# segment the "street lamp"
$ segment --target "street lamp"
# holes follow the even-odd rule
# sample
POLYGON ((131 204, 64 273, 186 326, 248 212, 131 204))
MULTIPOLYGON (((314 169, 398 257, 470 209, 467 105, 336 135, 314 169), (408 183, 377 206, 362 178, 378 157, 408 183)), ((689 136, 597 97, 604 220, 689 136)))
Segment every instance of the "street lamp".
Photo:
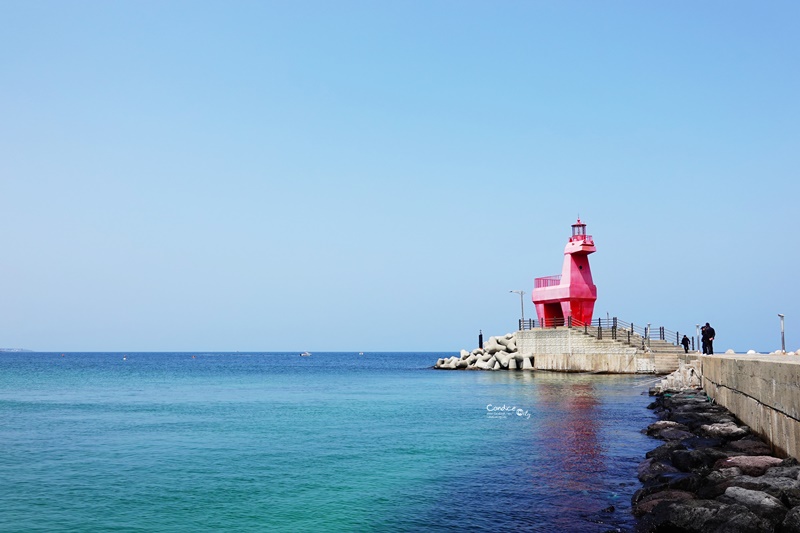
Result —
MULTIPOLYGON (((698 324, 696 324, 696 336, 697 346, 698 348, 701 346, 700 331, 700 325, 698 324)), ((705 355, 705 353, 702 354, 705 355)))
POLYGON ((779 319, 780 317, 781 333, 781 341, 782 353, 784 354, 786 353, 785 346, 784 323, 784 315, 782 314, 778 314, 779 319))
POLYGON ((520 298, 521 308, 521 318, 520 329, 524 328, 524 305, 523 296, 525 293, 525 291, 519 290, 511 290, 508 292, 519 294, 520 298))

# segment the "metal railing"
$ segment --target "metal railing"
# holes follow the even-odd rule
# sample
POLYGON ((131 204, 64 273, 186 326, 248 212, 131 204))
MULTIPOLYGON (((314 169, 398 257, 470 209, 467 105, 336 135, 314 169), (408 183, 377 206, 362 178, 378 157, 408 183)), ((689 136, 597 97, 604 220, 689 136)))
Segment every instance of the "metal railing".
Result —
POLYGON ((540 288, 547 287, 556 286, 560 285, 561 279, 561 274, 557 275, 534 278, 534 288, 540 288))
MULTIPOLYGON (((542 320, 530 319, 518 320, 519 330, 527 330, 563 327, 583 329, 584 333, 600 340, 607 338, 630 345, 649 349, 653 340, 660 341, 675 347, 680 347, 681 333, 669 330, 662 326, 653 327, 649 324, 643 325, 638 325, 620 320, 616 317, 594 319, 589 323, 584 323, 572 317, 562 318, 558 317, 542 320)), ((692 342, 692 349, 694 349, 694 340, 691 336, 692 342)))

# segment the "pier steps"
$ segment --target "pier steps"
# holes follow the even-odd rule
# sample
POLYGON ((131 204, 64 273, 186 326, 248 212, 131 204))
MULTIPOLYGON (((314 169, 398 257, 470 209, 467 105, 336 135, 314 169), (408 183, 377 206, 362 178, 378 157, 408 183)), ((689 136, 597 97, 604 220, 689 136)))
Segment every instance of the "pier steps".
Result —
POLYGON ((600 338, 588 328, 572 328, 565 326, 561 327, 519 331, 515 334, 519 351, 532 359, 532 366, 536 369, 572 372, 580 371, 618 373, 669 374, 677 369, 680 361, 685 357, 683 348, 662 340, 646 339, 634 334, 629 337, 626 330, 624 337, 618 334, 615 340, 610 331, 604 331, 600 338))

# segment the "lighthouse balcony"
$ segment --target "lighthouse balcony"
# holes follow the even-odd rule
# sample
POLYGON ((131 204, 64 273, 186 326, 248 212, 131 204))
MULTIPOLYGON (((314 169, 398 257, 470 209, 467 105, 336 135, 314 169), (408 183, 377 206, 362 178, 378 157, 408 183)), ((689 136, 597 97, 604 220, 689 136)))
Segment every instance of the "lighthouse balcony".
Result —
POLYGON ((534 283, 534 289, 542 288, 551 287, 560 285, 562 275, 558 275, 541 277, 535 278, 534 283))

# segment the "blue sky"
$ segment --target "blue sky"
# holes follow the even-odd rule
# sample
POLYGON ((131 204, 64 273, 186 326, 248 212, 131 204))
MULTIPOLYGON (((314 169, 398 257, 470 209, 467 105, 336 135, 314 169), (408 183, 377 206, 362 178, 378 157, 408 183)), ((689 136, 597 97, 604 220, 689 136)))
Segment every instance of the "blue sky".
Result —
POLYGON ((599 293, 595 313, 689 332, 707 320, 717 329, 716 351, 774 350, 781 344, 777 313, 785 313, 787 349, 800 348, 800 311, 794 282, 800 257, 795 241, 800 160, 800 35, 796 30, 800 7, 796 2, 346 2, 162 2, 25 1, 0 2, 0 339, 0 346, 45 350, 171 351, 175 350, 448 351, 475 347, 479 328, 486 336, 514 330, 520 301, 509 289, 526 290, 526 315, 534 277, 559 273, 570 226, 579 214, 598 245, 590 261, 599 293))

